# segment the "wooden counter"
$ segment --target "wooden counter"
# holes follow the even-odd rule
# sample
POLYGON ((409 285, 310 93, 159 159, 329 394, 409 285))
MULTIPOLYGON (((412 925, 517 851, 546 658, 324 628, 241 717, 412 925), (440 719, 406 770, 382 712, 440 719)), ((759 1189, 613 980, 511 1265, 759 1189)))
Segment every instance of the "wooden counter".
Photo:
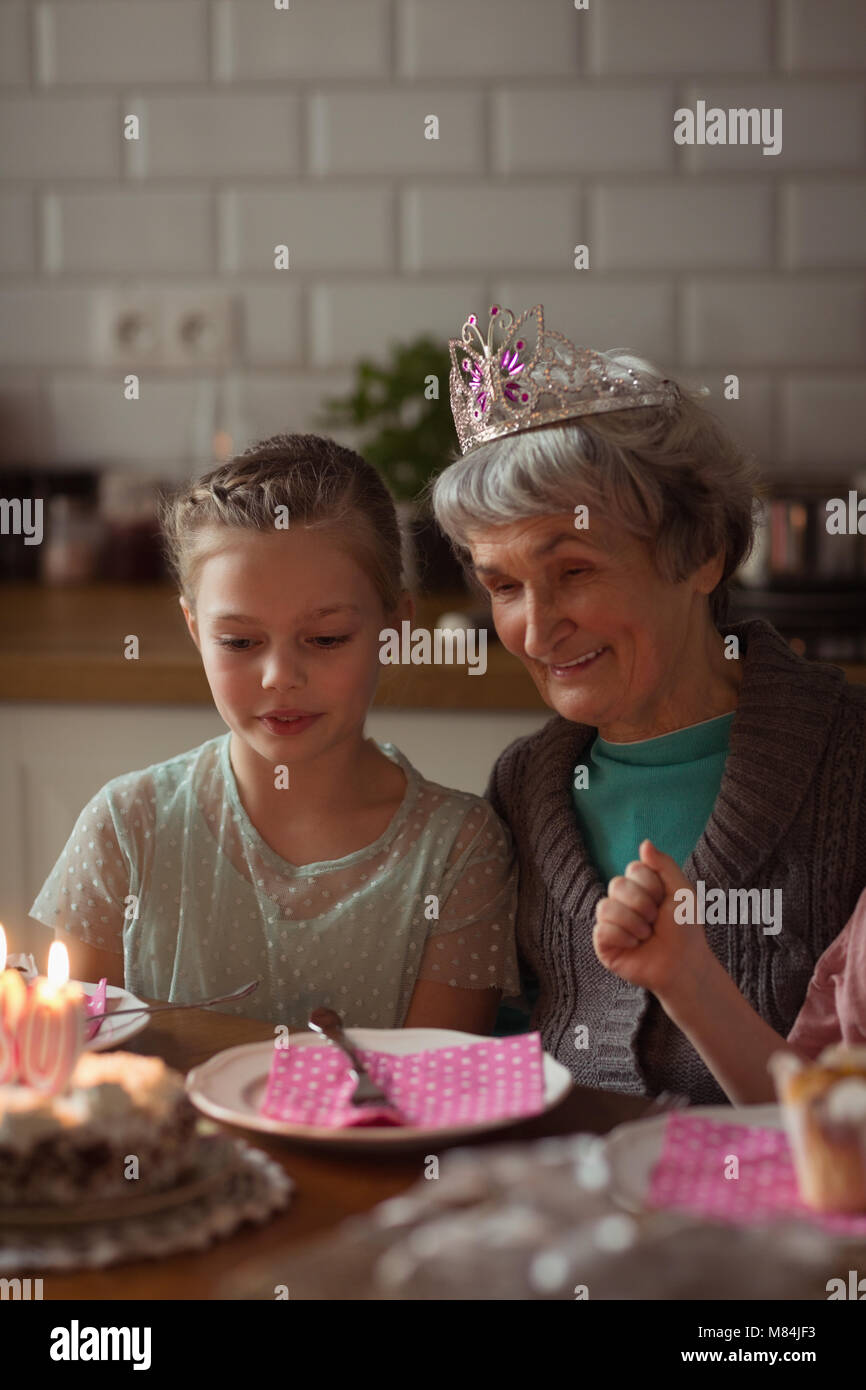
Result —
MULTIPOLYGON (((0 667, 0 700, 169 705, 210 705, 211 697, 198 654, 187 632, 174 590, 167 586, 108 585, 63 589, 21 584, 0 586, 0 635, 3 657, 0 667), (139 640, 139 660, 124 658, 124 639, 133 633, 139 640)), ((488 641, 486 674, 472 676, 465 667, 443 665, 382 667, 376 703, 381 707, 477 710, 543 710, 547 709, 526 669, 497 642, 488 641)), ((417 600, 414 627, 432 628, 439 614, 466 606, 466 596, 450 594, 417 600)), ((866 665, 842 666, 850 680, 866 684, 866 665)))
MULTIPOLYGON (((198 653, 188 633, 174 589, 161 585, 99 585, 53 589, 33 584, 0 585, 0 699, 10 701, 46 701, 79 703, 211 705, 212 699, 198 653), (139 640, 139 660, 124 658, 124 639, 133 633, 139 640)), ((471 676, 465 666, 382 666, 375 705, 385 707, 507 711, 547 709, 526 669, 497 642, 488 641, 486 673, 471 676)), ((432 628, 439 614, 466 608, 467 596, 456 593, 417 600, 413 627, 432 628)))

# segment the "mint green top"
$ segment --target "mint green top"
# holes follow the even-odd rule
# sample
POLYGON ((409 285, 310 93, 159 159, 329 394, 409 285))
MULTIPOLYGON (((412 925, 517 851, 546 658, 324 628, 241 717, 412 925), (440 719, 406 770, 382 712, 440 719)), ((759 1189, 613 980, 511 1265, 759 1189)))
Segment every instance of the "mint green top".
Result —
POLYGON ((597 736, 589 748, 585 789, 572 785, 572 795, 585 845, 602 881, 607 884, 612 877, 623 874, 627 863, 638 858, 639 845, 646 837, 682 866, 700 838, 719 792, 728 751, 730 730, 734 719, 734 712, 654 738, 631 743, 613 743, 597 736))
POLYGON ((137 995, 178 1003, 228 992, 259 976, 263 980, 255 994, 221 1011, 305 1028, 310 1010, 318 1005, 336 1008, 350 1026, 401 1027, 417 980, 424 979, 467 989, 495 987, 516 995, 520 988, 514 941, 517 871, 510 833, 485 799, 426 780, 392 743, 376 745, 403 768, 408 781, 404 799, 384 832, 375 842, 338 860, 296 866, 283 859, 258 835, 238 795, 227 732, 191 751, 108 782, 84 808, 59 859, 29 912, 36 919, 99 948, 123 954, 125 987, 137 995))

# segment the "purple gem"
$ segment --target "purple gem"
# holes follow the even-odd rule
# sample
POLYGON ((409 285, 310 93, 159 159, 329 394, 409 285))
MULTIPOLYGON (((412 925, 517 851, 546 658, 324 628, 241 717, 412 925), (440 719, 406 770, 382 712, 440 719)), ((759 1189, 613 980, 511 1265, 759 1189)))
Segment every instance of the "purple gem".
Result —
POLYGON ((491 316, 498 314, 498 306, 494 305, 491 308, 490 312, 491 316))
POLYGON ((518 350, 523 348, 525 343, 521 340, 516 343, 516 347, 518 350))
POLYGON ((468 323, 474 325, 476 322, 476 315, 470 315, 468 319, 468 323))
POLYGON ((524 401, 528 400, 528 393, 522 393, 521 398, 524 401))

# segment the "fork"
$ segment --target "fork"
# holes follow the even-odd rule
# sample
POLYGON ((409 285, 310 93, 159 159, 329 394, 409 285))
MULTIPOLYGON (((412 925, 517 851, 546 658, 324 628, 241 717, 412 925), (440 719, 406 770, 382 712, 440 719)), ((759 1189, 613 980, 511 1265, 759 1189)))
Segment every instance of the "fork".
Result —
POLYGON ((245 997, 256 990, 261 980, 257 979, 229 994, 191 1003, 178 1004, 174 1003, 151 1005, 141 1005, 137 1007, 105 1012, 88 1016, 88 1022, 109 1018, 113 1019, 122 1015, 138 1013, 153 1013, 163 1011, 208 1007, 216 1004, 235 1001, 245 997))
POLYGON ((351 1104, 360 1106, 373 1105, 392 1105, 391 1101, 368 1073, 357 1052, 349 1042, 343 1030, 341 1017, 336 1011, 324 1007, 316 1009, 310 1014, 308 1027, 333 1043, 343 1051, 351 1061, 350 1073, 356 1077, 357 1084, 350 1100, 351 1104))

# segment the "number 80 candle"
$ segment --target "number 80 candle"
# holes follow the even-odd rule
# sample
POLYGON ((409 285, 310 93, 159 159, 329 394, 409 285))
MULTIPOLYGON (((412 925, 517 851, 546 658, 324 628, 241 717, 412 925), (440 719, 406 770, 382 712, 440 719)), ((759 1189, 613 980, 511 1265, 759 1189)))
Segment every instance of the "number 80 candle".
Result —
POLYGON ((30 985, 18 1025, 17 1035, 18 1057, 21 1080, 37 1089, 54 1094, 64 1089, 74 1068, 83 1046, 85 1017, 83 993, 79 987, 68 983, 69 973, 68 953, 63 943, 54 942, 49 951, 48 977, 39 977, 30 985))
POLYGON ((19 1068, 17 1034, 20 1020, 27 998, 27 988, 19 971, 5 968, 7 955, 5 931, 0 924, 0 1085, 17 1080, 19 1068))

